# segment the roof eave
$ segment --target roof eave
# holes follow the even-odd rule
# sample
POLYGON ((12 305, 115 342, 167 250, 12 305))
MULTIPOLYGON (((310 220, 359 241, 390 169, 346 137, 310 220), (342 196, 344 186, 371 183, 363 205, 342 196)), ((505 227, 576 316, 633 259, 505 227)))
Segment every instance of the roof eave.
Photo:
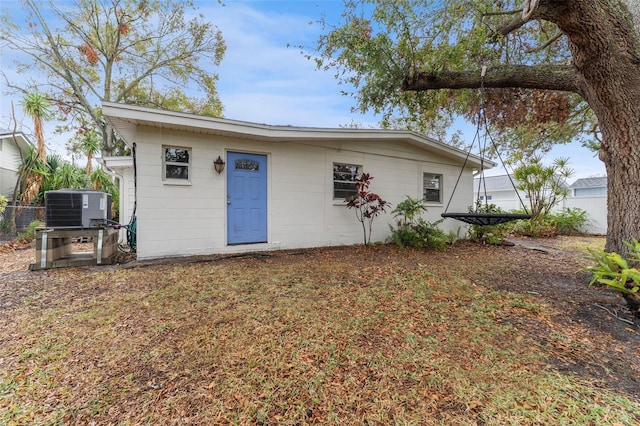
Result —
POLYGON ((25 133, 21 131, 15 132, 4 132, 0 134, 0 137, 5 138, 9 138, 15 141, 20 147, 22 149, 26 150, 35 145, 33 144, 25 133))
MULTIPOLYGON (((489 169, 497 165, 485 159, 483 163, 479 157, 412 131, 401 130, 324 128, 285 126, 278 126, 212 117, 200 116, 184 113, 109 102, 103 102, 103 115, 109 124, 118 129, 123 129, 132 125, 143 125, 211 134, 230 137, 275 142, 283 142, 299 140, 315 141, 348 140, 354 141, 372 139, 405 142, 426 150, 438 152, 445 156, 467 162, 471 167, 489 169)), ((126 135, 121 134, 129 146, 133 141, 128 141, 126 135)))

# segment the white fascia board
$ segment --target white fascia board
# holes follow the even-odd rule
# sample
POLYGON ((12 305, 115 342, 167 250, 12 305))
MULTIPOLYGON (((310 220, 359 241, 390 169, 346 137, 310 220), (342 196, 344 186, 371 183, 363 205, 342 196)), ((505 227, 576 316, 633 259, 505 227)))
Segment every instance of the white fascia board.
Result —
MULTIPOLYGON (((212 134, 247 139, 272 142, 300 141, 304 140, 317 142, 338 140, 345 141, 373 140, 400 141, 407 143, 428 151, 436 152, 442 155, 464 161, 471 167, 481 167, 479 156, 470 155, 466 152, 412 131, 375 129, 338 129, 307 127, 277 126, 234 120, 194 115, 190 114, 108 102, 103 102, 103 115, 120 133, 126 141, 126 133, 130 133, 132 129, 126 129, 132 124, 166 128, 212 134)), ((486 170, 495 167, 495 163, 485 160, 483 165, 486 170)), ((127 141, 128 146, 134 141, 127 141)))
POLYGON ((11 141, 15 141, 19 146, 21 150, 26 150, 33 146, 33 144, 27 136, 27 135, 22 132, 23 131, 19 131, 14 133, 13 132, 0 134, 0 138, 11 141), (15 140, 14 138, 15 135, 15 140))
POLYGON ((104 165, 108 169, 113 171, 118 172, 125 169, 133 167, 134 163, 133 162, 133 158, 130 156, 116 156, 112 157, 105 157, 98 159, 98 162, 104 165))

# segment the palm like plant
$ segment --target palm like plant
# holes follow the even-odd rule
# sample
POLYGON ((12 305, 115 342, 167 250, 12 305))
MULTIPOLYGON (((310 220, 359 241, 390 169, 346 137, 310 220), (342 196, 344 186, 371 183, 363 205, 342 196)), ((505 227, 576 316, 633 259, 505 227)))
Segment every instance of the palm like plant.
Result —
POLYGON ((42 159, 46 164, 46 148, 44 138, 43 120, 48 120, 54 117, 50 109, 50 103, 42 93, 36 92, 26 95, 22 102, 22 106, 25 113, 33 118, 34 126, 34 134, 37 144, 37 158, 42 159))
POLYGON ((36 148, 31 147, 25 154, 22 165, 20 175, 23 182, 20 194, 20 198, 21 204, 25 205, 37 200, 45 182, 50 175, 50 170, 47 164, 42 159, 38 157, 36 148))
POLYGON ((83 169, 70 163, 65 163, 61 165, 56 173, 52 183, 53 189, 76 188, 86 188, 90 185, 89 180, 85 173, 83 173, 83 169))
POLYGON ((22 204, 29 204, 34 200, 40 191, 45 177, 47 174, 47 163, 46 148, 44 138, 43 120, 47 120, 52 118, 53 114, 49 108, 49 103, 45 96, 38 92, 34 92, 26 95, 22 102, 22 106, 25 113, 33 118, 34 130, 37 146, 35 153, 30 153, 30 158, 25 160, 25 182, 21 196, 21 200, 22 204))
POLYGON ((90 175, 92 171, 92 162, 94 155, 100 152, 101 146, 101 137, 99 133, 92 129, 84 132, 79 143, 77 147, 87 158, 87 163, 85 169, 86 174, 90 175))

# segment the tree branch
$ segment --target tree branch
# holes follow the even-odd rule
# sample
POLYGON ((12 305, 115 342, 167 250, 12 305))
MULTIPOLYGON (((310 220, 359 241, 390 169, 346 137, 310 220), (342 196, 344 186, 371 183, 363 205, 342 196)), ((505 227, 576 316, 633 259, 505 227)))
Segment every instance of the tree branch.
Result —
POLYGON ((538 9, 539 0, 525 0, 524 2, 522 16, 522 20, 526 21, 530 20, 533 15, 536 11, 537 7, 538 9))
POLYGON ((496 30, 496 33, 502 35, 503 37, 516 30, 523 26, 528 21, 523 20, 521 15, 516 15, 508 22, 496 30))
POLYGON ((532 89, 552 90, 572 92, 582 94, 579 87, 577 76, 572 66, 566 65, 538 65, 534 66, 520 65, 501 65, 488 68, 483 82, 479 71, 464 71, 460 72, 446 71, 421 72, 412 77, 406 77, 401 88, 406 91, 421 91, 443 89, 468 89, 479 88, 482 82, 485 87, 500 88, 510 88, 514 87, 532 89))
POLYGON ((545 49, 550 46, 558 40, 563 36, 562 32, 558 31, 558 32, 542 45, 532 49, 527 50, 526 53, 534 53, 539 52, 545 49))

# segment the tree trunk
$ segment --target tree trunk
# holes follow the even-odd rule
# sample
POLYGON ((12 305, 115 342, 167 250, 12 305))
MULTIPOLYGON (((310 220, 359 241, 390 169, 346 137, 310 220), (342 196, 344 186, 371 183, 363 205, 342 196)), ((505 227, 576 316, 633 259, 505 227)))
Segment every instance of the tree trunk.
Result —
POLYGON ((624 298, 627 304, 627 306, 631 312, 635 317, 640 318, 640 294, 639 296, 637 292, 632 294, 623 294, 623 298, 624 298))
POLYGON ((572 0, 565 2, 547 2, 547 12, 553 16, 543 13, 543 17, 555 23, 569 37, 573 63, 582 82, 580 91, 598 117, 602 134, 602 143, 599 155, 606 167, 608 178, 608 222, 606 250, 623 254, 628 251, 623 242, 640 237, 640 131, 640 35, 631 15, 622 0, 572 0))
MULTIPOLYGON (((630 241, 635 238, 640 240, 640 138, 629 134, 625 136, 623 132, 624 128, 612 129, 620 133, 604 139, 609 143, 601 149, 600 155, 605 164, 608 178, 608 190, 607 238, 605 250, 622 254, 627 253, 627 248, 623 241, 630 241)), ((635 121, 630 121, 636 129, 640 129, 640 120, 637 116, 635 121)))

